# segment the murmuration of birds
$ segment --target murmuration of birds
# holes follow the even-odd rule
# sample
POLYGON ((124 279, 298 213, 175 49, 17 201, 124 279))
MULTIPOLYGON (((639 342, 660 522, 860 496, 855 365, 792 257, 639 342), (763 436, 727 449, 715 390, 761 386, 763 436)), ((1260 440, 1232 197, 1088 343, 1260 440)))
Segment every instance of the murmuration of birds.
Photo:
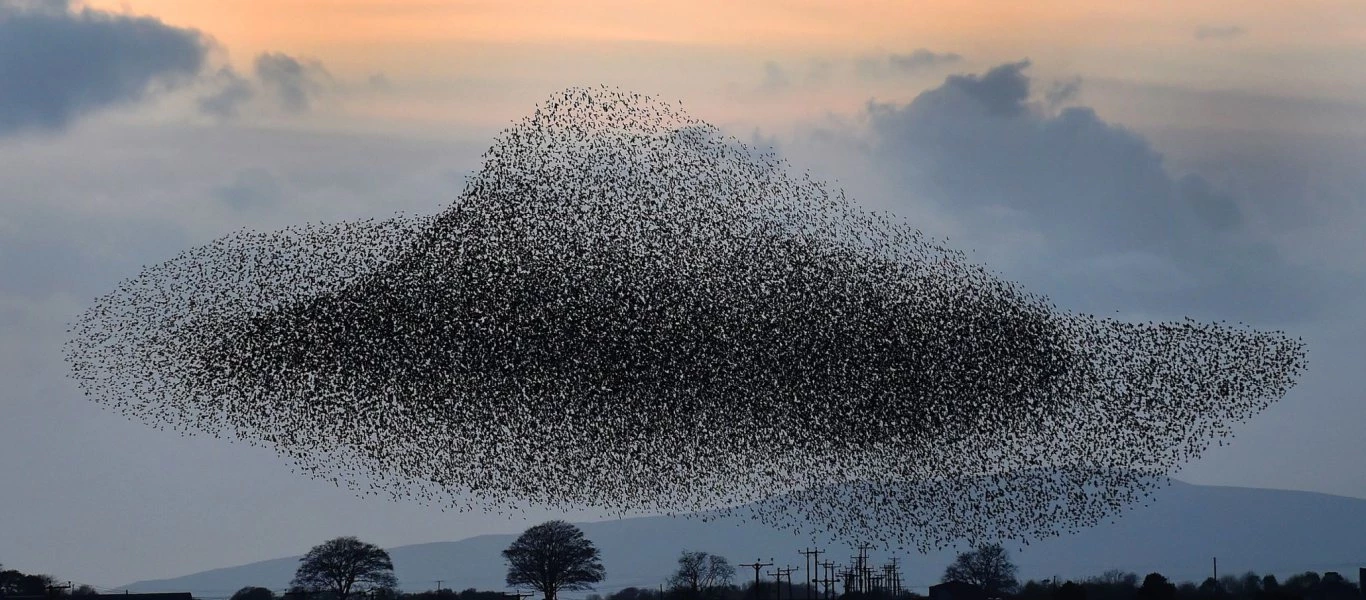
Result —
POLYGON ((994 275, 891 215, 864 211, 840 191, 685 114, 681 105, 608 87, 566 89, 499 134, 457 200, 441 213, 232 234, 148 268, 96 301, 75 323, 66 350, 72 374, 89 399, 158 428, 234 438, 273 448, 306 472, 358 491, 468 510, 506 511, 529 505, 745 518, 843 540, 868 540, 925 551, 958 543, 1045 538, 1097 524, 1149 495, 1171 473, 1286 394, 1305 367, 1304 344, 1281 333, 1192 321, 1134 323, 1071 313, 994 275))

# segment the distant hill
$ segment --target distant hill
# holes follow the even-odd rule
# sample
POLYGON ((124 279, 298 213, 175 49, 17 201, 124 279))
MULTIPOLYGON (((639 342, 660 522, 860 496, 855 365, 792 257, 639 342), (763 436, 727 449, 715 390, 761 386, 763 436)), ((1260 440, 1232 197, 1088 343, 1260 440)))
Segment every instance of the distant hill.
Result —
MULTIPOLYGON (((1071 535, 1011 549, 1022 578, 1086 577, 1114 568, 1145 574, 1156 570, 1175 580, 1199 581, 1210 574, 1212 557, 1218 557, 1220 575, 1253 571, 1283 575, 1306 570, 1336 570, 1354 580, 1357 566, 1366 566, 1366 500, 1307 492, 1193 485, 1174 481, 1171 487, 1160 490, 1150 506, 1133 508, 1111 522, 1071 535)), ((671 571, 682 549, 707 551, 729 557, 734 565, 760 557, 800 567, 804 560, 797 550, 811 543, 807 537, 733 519, 708 522, 685 518, 643 517, 578 524, 601 550, 608 577, 596 590, 603 594, 630 586, 659 586, 671 571)), ((412 591, 427 589, 439 578, 450 588, 504 589, 505 568, 500 553, 516 536, 510 534, 478 536, 457 541, 402 546, 389 549, 401 586, 412 591)), ((299 561, 297 556, 202 572, 169 579, 136 582, 126 587, 133 592, 188 591, 211 598, 251 584, 276 589, 286 588, 299 561)), ((958 550, 950 549, 926 555, 901 555, 906 585, 920 591, 937 580, 958 550)), ((847 546, 826 546, 831 560, 845 561, 855 552, 847 546)), ((736 569, 741 583, 752 570, 736 569)))

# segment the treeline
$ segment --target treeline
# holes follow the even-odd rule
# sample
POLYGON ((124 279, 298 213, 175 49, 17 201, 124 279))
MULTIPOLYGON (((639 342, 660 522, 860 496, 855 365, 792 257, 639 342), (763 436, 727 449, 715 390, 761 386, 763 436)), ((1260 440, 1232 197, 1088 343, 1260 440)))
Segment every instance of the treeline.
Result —
MULTIPOLYGON (((804 577, 792 578, 793 568, 766 572, 765 577, 786 577, 786 581, 749 581, 736 586, 736 569, 725 557, 700 551, 682 551, 673 575, 655 587, 630 587, 605 595, 591 593, 593 586, 604 580, 606 572, 596 548, 577 527, 563 521, 552 521, 526 529, 502 554, 508 565, 505 581, 513 589, 528 588, 545 600, 556 600, 559 591, 589 591, 588 600, 805 600, 809 598, 851 600, 916 600, 924 597, 904 590, 895 563, 875 569, 862 554, 853 565, 835 570, 833 563, 824 563, 827 575, 818 586, 807 586, 804 577)), ((1116 570, 1079 581, 1033 580, 1020 584, 1016 578, 1017 568, 1001 544, 987 544, 962 553, 945 570, 940 580, 951 585, 930 589, 948 593, 944 600, 1366 600, 1356 583, 1335 572, 1304 572, 1280 581, 1273 575, 1243 574, 1177 584, 1156 572, 1140 578, 1137 574, 1116 570)), ((301 560, 289 591, 279 594, 264 587, 244 587, 228 600, 525 600, 533 594, 493 591, 440 589, 413 593, 400 591, 389 554, 380 547, 349 536, 336 538, 315 546, 301 560)), ((91 587, 64 585, 47 575, 33 575, 0 568, 0 600, 13 596, 53 597, 97 594, 91 587)))
POLYGON ((60 582, 51 576, 42 574, 30 574, 12 569, 4 569, 0 565, 0 597, 11 596, 41 596, 94 595, 98 593, 93 587, 86 585, 72 585, 65 582, 60 582))
MULTIPOLYGON (((753 581, 741 586, 729 584, 712 586, 702 589, 694 589, 683 586, 663 586, 659 588, 647 588, 629 587, 606 595, 590 594, 586 600, 753 600, 757 599, 768 600, 805 600, 808 596, 808 586, 800 583, 790 585, 786 583, 780 585, 769 580, 758 583, 757 592, 753 581)), ((868 594, 831 594, 831 598, 837 597, 852 600, 865 597, 869 600, 877 600, 868 594)), ((827 597, 821 586, 811 586, 810 592, 814 598, 823 599, 827 597)), ((890 600, 890 594, 883 596, 890 600)), ((902 594, 902 599, 908 595, 902 594)))
MULTIPOLYGON (((351 600, 361 597, 371 600, 517 600, 517 595, 495 591, 483 591, 471 588, 458 592, 452 589, 430 590, 419 592, 402 592, 392 588, 374 588, 361 593, 350 594, 351 600)), ((326 590, 309 590, 305 588, 295 587, 284 593, 278 594, 269 589, 260 587, 244 587, 233 594, 230 600, 337 600, 337 593, 326 590)))
MULTIPOLYGON (((1251 572, 1238 576, 1224 576, 1217 580, 1210 578, 1199 584, 1191 582, 1173 583, 1160 574, 1154 573, 1142 578, 1133 573, 1112 571, 1079 581, 1028 581, 1014 589, 985 595, 1010 600, 1363 600, 1358 584, 1335 572, 1307 572, 1294 575, 1281 582, 1273 575, 1259 575, 1251 572)), ((700 594, 687 589, 671 588, 628 588, 606 595, 591 594, 587 600, 721 600, 804 600, 808 597, 805 585, 779 586, 772 582, 761 582, 757 595, 752 582, 743 586, 727 585, 705 590, 700 594)), ((877 590, 863 593, 846 593, 836 589, 830 597, 845 600, 893 600, 891 592, 877 590)), ((920 594, 902 591, 895 600, 913 600, 925 597, 920 594)), ((819 599, 827 598, 821 586, 815 586, 811 593, 819 599)))
POLYGON ((1111 570, 1103 575, 1078 582, 1028 581, 1010 596, 1016 600, 1362 600, 1359 585, 1336 572, 1319 573, 1310 571, 1294 575, 1282 582, 1274 575, 1261 575, 1251 572, 1240 575, 1228 575, 1218 579, 1208 578, 1198 585, 1192 582, 1172 583, 1159 573, 1152 573, 1140 579, 1137 574, 1111 570))
MULTIPOLYGON (((1306 572, 1289 577, 1283 582, 1273 575, 1259 575, 1251 572, 1238 576, 1225 576, 1217 580, 1210 578, 1199 584, 1191 582, 1173 583, 1155 572, 1141 579, 1136 573, 1111 571, 1078 581, 1030 580, 1014 589, 996 595, 1009 600, 1362 600, 1358 585, 1335 572, 1306 572)), ((743 585, 723 584, 697 589, 676 582, 651 588, 630 587, 606 594, 591 593, 587 600, 795 600, 805 600, 808 596, 807 586, 800 583, 790 585, 764 581, 758 585, 757 594, 753 581, 743 585)), ((381 600, 515 600, 515 594, 470 588, 459 592, 448 589, 408 593, 391 591, 367 596, 381 600)), ((915 600, 925 598, 921 594, 903 591, 894 597, 887 590, 852 594, 834 589, 829 597, 844 600, 915 600)), ((233 596, 233 600, 302 600, 303 593, 297 591, 280 595, 263 588, 245 588, 233 596)), ((822 600, 827 597, 823 586, 812 586, 811 596, 822 600)), ((336 600, 324 592, 307 595, 308 600, 336 600)))

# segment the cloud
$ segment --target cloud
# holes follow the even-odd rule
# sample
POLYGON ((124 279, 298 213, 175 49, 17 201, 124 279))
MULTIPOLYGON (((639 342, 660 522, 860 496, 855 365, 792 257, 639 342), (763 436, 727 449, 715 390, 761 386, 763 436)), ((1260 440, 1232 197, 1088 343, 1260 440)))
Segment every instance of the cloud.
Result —
POLYGON ((295 113, 307 112, 318 95, 327 92, 334 87, 332 78, 319 61, 303 61, 282 53, 262 53, 255 61, 255 75, 286 112, 295 113))
POLYGON ((157 19, 116 14, 87 8, 74 8, 68 0, 0 0, 0 113, 0 137, 24 131, 60 131, 82 116, 105 108, 134 103, 146 97, 154 84, 172 87, 189 82, 204 66, 210 42, 198 31, 167 26, 157 19))
POLYGON ((834 72, 834 64, 828 60, 820 59, 813 59, 807 64, 806 78, 807 82, 816 85, 824 85, 830 82, 834 72))
POLYGON ((1177 193, 1182 202, 1188 205, 1203 224, 1218 232, 1233 229, 1242 224, 1244 218, 1237 201, 1232 194, 1214 189, 1206 179, 1197 175, 1185 175, 1177 184, 1177 193))
POLYGON ((757 84, 732 85, 734 91, 744 90, 762 95, 767 94, 778 94, 801 90, 808 90, 824 88, 830 85, 836 76, 836 63, 824 58, 812 57, 793 65, 788 65, 772 60, 766 61, 763 65, 762 76, 757 84))
POLYGON ((1195 30, 1194 37, 1198 40, 1225 40, 1235 38, 1244 35, 1247 31, 1243 28, 1236 25, 1202 25, 1195 30))
POLYGON ((199 98, 198 103, 200 111, 206 114, 223 118, 229 118, 238 116, 242 107, 256 95, 251 82, 237 74, 235 70, 230 67, 222 67, 210 78, 210 85, 215 89, 210 93, 199 98))
POLYGON ((1019 116, 1027 110, 1025 103, 1030 91, 1030 79, 1023 74, 1023 70, 1031 64, 1028 60, 1001 65, 980 76, 971 74, 949 76, 941 87, 930 90, 917 97, 909 108, 913 109, 915 114, 941 112, 946 114, 974 116, 981 112, 997 116, 1019 116))
POLYGON ((962 55, 950 52, 936 52, 920 47, 908 53, 893 53, 881 56, 869 56, 860 58, 855 61, 855 70, 865 78, 878 79, 894 76, 918 74, 932 68, 962 62, 962 55))
POLYGON ((906 54, 893 53, 887 57, 889 64, 901 71, 909 71, 959 62, 963 58, 957 53, 937 53, 924 48, 920 48, 906 54))
POLYGON ((362 82, 349 84, 335 80, 320 61, 304 60, 280 52, 265 52, 256 57, 252 74, 243 76, 230 66, 224 66, 210 76, 202 78, 205 91, 198 99, 198 107, 201 113, 223 119, 235 118, 247 113, 272 110, 262 100, 274 105, 274 110, 296 115, 310 112, 322 95, 343 95, 356 92, 387 92, 392 90, 392 82, 382 73, 373 74, 362 82))
POLYGON ((1051 109, 1056 110, 1077 99, 1080 92, 1082 82, 1079 77, 1063 81, 1057 81, 1053 82, 1045 93, 1044 97, 1047 105, 1051 109))
POLYGON ((808 57, 803 64, 785 64, 770 60, 763 64, 763 75, 756 87, 746 83, 743 87, 763 93, 789 92, 801 88, 808 90, 826 88, 835 83, 837 79, 848 76, 852 66, 852 74, 867 79, 879 79, 917 74, 933 67, 954 63, 963 60, 960 55, 953 53, 937 53, 922 48, 906 53, 895 53, 857 58, 851 62, 847 59, 832 59, 820 57, 808 57))
POLYGON ((764 66, 764 76, 761 86, 762 90, 771 92, 784 90, 791 85, 791 79, 784 68, 774 61, 767 61, 764 66))
POLYGON ((213 193, 215 198, 235 210, 241 211, 275 207, 283 201, 284 195, 282 187, 275 176, 269 171, 259 168, 249 168, 237 172, 231 182, 215 189, 213 193))
POLYGON ((366 85, 370 90, 385 92, 392 91, 394 86, 391 80, 383 73, 374 73, 367 78, 366 85))
POLYGON ((766 135, 757 127, 755 127, 745 142, 750 148, 761 153, 769 153, 778 154, 782 151, 779 139, 774 135, 766 135))
POLYGON ((954 75, 905 104, 869 103, 864 119, 873 149, 869 156, 898 193, 920 199, 958 223, 970 246, 1011 264, 1012 274, 1043 284, 1042 289, 1063 290, 1081 304, 1159 312, 1183 310, 1249 314, 1302 315, 1315 309, 1314 297, 1303 290, 1329 285, 1315 273, 1290 266, 1273 240, 1248 227, 1243 198, 1196 173, 1173 175, 1149 141, 1135 132, 1103 120, 1089 107, 1052 108, 1055 97, 1032 102, 1028 60, 997 66, 981 75, 954 75))

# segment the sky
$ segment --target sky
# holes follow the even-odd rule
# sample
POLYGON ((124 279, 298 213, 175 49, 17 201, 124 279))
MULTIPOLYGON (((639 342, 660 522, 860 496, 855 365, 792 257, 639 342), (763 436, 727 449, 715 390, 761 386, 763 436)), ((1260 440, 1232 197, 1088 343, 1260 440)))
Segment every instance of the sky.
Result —
POLYGON ((1298 489, 1366 498, 1366 463, 1361 458, 1366 313, 1359 299, 1366 288, 1366 69, 1366 8, 1357 0, 1159 2, 1120 0, 716 1, 160 0, 0 0, 0 426, 0 565, 105 587, 294 554, 336 535, 354 535, 387 546, 518 531, 551 513, 532 509, 524 518, 455 512, 367 497, 296 474, 288 461, 263 448, 149 429, 81 398, 60 354, 68 326, 91 301, 140 269, 234 231, 437 211, 454 200, 497 132, 564 87, 605 84, 683 102, 687 112, 838 184, 868 209, 889 210, 1067 310, 1134 320, 1191 318, 1244 323, 1301 337, 1308 346, 1308 372, 1288 395, 1175 476, 1193 483, 1298 489))

